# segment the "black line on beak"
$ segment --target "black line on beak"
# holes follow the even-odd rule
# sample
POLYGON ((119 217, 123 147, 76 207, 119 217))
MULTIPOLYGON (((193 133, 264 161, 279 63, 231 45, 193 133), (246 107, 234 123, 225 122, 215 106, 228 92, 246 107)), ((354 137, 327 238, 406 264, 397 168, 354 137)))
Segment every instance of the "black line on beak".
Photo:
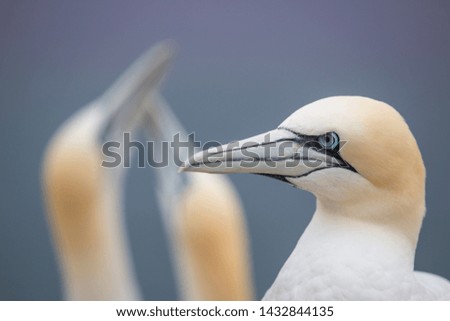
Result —
POLYGON ((292 185, 292 183, 291 183, 287 180, 285 176, 281 175, 267 174, 255 174, 257 175, 269 177, 292 185))

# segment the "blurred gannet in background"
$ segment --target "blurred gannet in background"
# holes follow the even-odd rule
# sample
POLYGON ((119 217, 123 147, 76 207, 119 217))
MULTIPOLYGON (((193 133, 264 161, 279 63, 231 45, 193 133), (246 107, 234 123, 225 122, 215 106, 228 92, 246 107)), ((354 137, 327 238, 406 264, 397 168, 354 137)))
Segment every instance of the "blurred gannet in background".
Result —
POLYGON ((139 59, 99 98, 82 109, 64 123, 53 136, 46 150, 43 165, 43 187, 50 221, 64 283, 65 298, 72 300, 137 300, 140 296, 132 266, 122 213, 122 203, 125 171, 122 165, 112 168, 102 167, 102 144, 107 141, 122 141, 123 132, 133 132, 146 109, 143 103, 148 91, 156 88, 165 72, 172 52, 170 43, 162 43, 145 54, 139 59))
MULTIPOLYGON (((188 160, 188 148, 177 150, 167 148, 169 165, 156 169, 158 181, 158 199, 163 220, 172 250, 172 256, 180 297, 185 300, 253 300, 253 291, 247 233, 243 211, 238 195, 230 181, 226 178, 197 173, 185 176, 178 175, 178 167, 173 160, 188 160)), ((157 92, 149 96, 147 120, 147 130, 154 144, 154 155, 161 160, 163 156, 163 142, 173 142, 177 133, 181 142, 189 142, 188 135, 168 105, 157 92)))
MULTIPOLYGON (((73 300, 137 300, 140 296, 131 262, 122 213, 124 170, 122 164, 114 168, 102 168, 102 144, 108 141, 122 141, 123 132, 135 132, 143 124, 158 148, 164 141, 171 142, 175 134, 180 133, 181 139, 187 141, 187 135, 170 109, 158 93, 158 87, 173 57, 173 43, 166 42, 156 46, 133 64, 105 94, 66 121, 52 138, 45 154, 43 169, 43 183, 52 231, 58 252, 58 256, 64 282, 65 298, 73 300)), ((245 300, 253 297, 247 234, 240 201, 231 183, 224 177, 210 177, 204 174, 189 175, 186 180, 179 176, 172 160, 169 167, 157 169, 159 184, 157 188, 163 219, 172 247, 179 291, 183 299, 198 300, 245 300)), ((187 151, 181 151, 180 158, 187 159, 187 151)), ((169 158, 175 158, 173 150, 169 149, 169 158)))
POLYGON ((299 109, 284 121, 277 129, 245 140, 222 146, 222 151, 216 148, 196 154, 184 166, 184 170, 214 173, 254 173, 273 177, 315 194, 317 201, 316 210, 310 223, 270 289, 266 293, 264 300, 439 300, 450 299, 450 282, 436 275, 414 271, 414 257, 420 229, 425 212, 425 170, 418 146, 404 119, 389 105, 369 98, 340 96, 322 99, 299 109))

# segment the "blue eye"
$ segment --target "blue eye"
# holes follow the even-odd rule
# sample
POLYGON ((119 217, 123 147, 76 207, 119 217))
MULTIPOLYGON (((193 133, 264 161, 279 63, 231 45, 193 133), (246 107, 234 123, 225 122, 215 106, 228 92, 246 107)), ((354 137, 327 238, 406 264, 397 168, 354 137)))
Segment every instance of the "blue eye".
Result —
POLYGON ((331 150, 332 150, 339 146, 339 144, 340 140, 338 135, 334 132, 330 132, 318 137, 320 138, 318 140, 318 141, 324 149, 331 150))

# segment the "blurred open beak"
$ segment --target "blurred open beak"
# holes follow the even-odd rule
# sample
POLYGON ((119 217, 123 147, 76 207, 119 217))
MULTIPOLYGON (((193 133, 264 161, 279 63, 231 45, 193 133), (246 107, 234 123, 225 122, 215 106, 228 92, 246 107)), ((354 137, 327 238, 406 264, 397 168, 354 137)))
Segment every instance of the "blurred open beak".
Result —
POLYGON ((105 140, 112 137, 116 134, 120 135, 125 131, 129 131, 136 127, 142 120, 147 108, 149 97, 156 94, 160 85, 170 66, 174 55, 175 48, 173 43, 169 41, 164 41, 153 47, 134 62, 119 78, 95 103, 103 105, 106 117, 104 125, 100 135, 105 140))

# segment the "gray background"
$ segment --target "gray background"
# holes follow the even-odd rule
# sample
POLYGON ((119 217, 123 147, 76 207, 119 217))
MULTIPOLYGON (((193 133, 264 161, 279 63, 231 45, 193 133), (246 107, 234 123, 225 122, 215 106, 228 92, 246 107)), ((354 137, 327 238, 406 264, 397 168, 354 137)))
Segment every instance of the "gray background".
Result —
MULTIPOLYGON (((216 140, 223 142, 252 135, 273 128, 298 107, 320 98, 340 94, 364 95, 385 101, 396 107, 405 117, 418 141, 428 170, 427 187, 428 212, 422 231, 416 262, 417 268, 450 277, 450 187, 450 127, 450 1, 109 1, 4 1, 0 2, 0 159, 0 299, 61 299, 59 276, 41 198, 39 169, 45 144, 60 124, 81 107, 99 95, 134 59, 155 42, 167 38, 177 40, 181 51, 163 92, 189 131, 193 130, 201 141, 216 140)), ((310 219, 314 209, 314 197, 274 180, 258 176, 234 175, 233 180, 244 202, 250 231, 258 299, 264 294, 310 219)), ((146 300, 175 299, 175 286, 169 267, 166 244, 153 194, 153 175, 149 169, 134 169, 130 172, 126 200, 127 218, 136 270, 146 300)))

